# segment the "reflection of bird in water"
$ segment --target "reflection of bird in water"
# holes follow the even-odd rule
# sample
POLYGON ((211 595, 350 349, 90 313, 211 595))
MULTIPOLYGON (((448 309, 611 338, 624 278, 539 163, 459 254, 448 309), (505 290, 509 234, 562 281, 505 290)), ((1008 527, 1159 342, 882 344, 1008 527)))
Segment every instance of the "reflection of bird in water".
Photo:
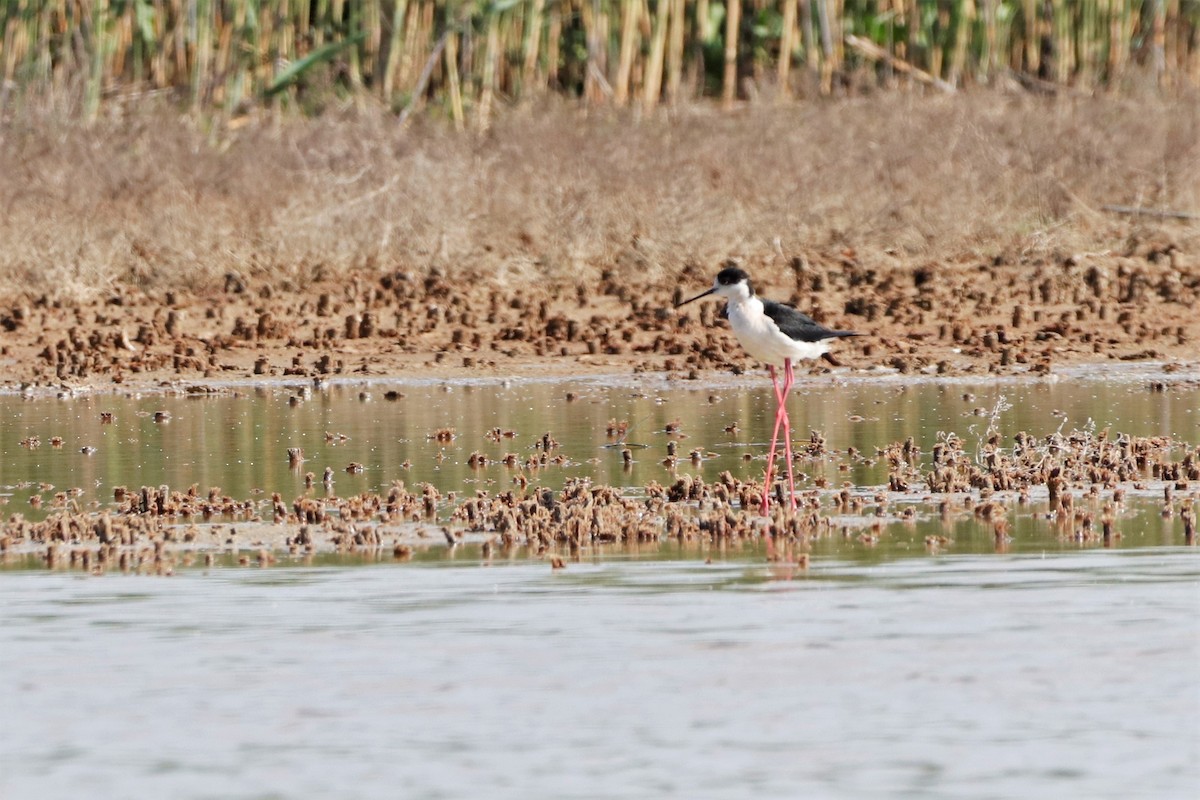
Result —
POLYGON ((789 418, 786 409, 786 398, 794 383, 793 361, 804 359, 813 359, 827 355, 831 339, 860 335, 854 332, 830 330, 789 305, 759 298, 755 295, 746 272, 736 267, 727 267, 719 272, 711 288, 694 297, 678 303, 678 307, 712 294, 726 298, 728 302, 724 312, 739 342, 750 356, 767 364, 775 391, 777 407, 763 490, 762 509, 765 515, 769 509, 769 495, 779 430, 783 426, 790 506, 796 508, 789 418), (783 366, 784 379, 781 387, 776 375, 776 366, 783 366))
MULTIPOLYGON (((617 420, 615 418, 610 420, 606 428, 606 435, 611 441, 602 446, 607 449, 626 448, 644 449, 650 446, 648 444, 628 442, 627 438, 631 429, 635 428, 639 421, 617 420)), ((648 417, 644 416, 640 421, 644 422, 648 417)))

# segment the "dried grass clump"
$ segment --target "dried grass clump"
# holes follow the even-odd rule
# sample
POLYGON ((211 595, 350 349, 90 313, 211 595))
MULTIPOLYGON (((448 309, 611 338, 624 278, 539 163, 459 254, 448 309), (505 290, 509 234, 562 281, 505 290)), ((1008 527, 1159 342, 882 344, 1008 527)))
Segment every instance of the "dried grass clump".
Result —
POLYGON ((687 262, 711 264, 731 255, 764 262, 855 248, 860 258, 950 263, 1004 253, 1099 251, 1119 248, 1126 237, 1162 231, 1178 248, 1197 252, 1197 223, 1108 214, 1101 207, 1116 204, 1200 213, 1200 103, 1105 97, 1056 101, 994 92, 941 99, 897 95, 722 115, 704 107, 636 123, 615 115, 591 115, 551 108, 504 115, 486 136, 457 135, 430 121, 399 130, 388 115, 351 111, 209 134, 178 115, 141 108, 87 127, 55 117, 22 116, 0 131, 0 285, 6 291, 82 298, 133 283, 149 289, 208 290, 231 271, 269 279, 284 290, 359 268, 441 269, 503 282, 532 279, 570 283, 610 270, 669 276, 687 262))

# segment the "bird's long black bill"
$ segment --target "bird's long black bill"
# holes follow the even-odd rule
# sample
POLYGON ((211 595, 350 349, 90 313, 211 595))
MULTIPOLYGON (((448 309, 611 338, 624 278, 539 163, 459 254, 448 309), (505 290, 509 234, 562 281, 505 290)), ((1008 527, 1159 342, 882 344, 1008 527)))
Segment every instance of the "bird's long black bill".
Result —
POLYGON ((682 301, 676 304, 676 308, 683 306, 692 302, 698 300, 715 292, 717 288, 713 287, 687 300, 682 301))

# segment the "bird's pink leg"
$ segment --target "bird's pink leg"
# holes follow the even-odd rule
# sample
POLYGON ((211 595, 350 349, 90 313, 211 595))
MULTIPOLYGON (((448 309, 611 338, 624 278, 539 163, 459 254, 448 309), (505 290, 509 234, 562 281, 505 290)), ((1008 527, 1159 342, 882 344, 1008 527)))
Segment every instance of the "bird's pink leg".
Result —
POLYGON ((761 508, 764 516, 769 514, 769 495, 772 482, 773 469, 779 429, 783 419, 782 415, 784 411, 782 404, 783 393, 777 380, 774 365, 768 365, 777 401, 777 409, 765 476, 761 508))
POLYGON ((789 505, 792 510, 796 510, 795 490, 793 470, 793 460, 790 425, 790 421, 786 408, 786 399, 794 383, 794 371, 791 359, 785 359, 785 378, 781 396, 779 400, 779 412, 781 416, 784 431, 785 451, 787 462, 787 468, 789 495, 789 505))

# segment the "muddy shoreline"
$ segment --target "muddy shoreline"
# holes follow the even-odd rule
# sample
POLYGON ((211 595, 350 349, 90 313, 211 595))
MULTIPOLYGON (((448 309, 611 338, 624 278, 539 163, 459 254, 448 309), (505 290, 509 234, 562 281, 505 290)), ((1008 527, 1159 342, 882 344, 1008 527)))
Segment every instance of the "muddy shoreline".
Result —
MULTIPOLYGON (((437 368, 392 376, 315 378, 293 377, 204 378, 53 385, 0 383, 0 395, 22 396, 32 400, 112 395, 142 395, 209 396, 252 393, 261 391, 364 390, 385 391, 390 388, 450 385, 468 387, 509 386, 536 384, 596 386, 637 390, 661 390, 673 388, 725 390, 758 386, 769 377, 765 369, 749 369, 744 372, 708 371, 694 375, 616 371, 598 365, 594 371, 577 369, 562 363, 518 370, 509 374, 437 368)), ((1116 384, 1144 383, 1154 391, 1200 384, 1200 359, 1163 362, 1080 362, 1062 366, 1048 374, 1027 373, 939 375, 933 370, 914 374, 890 368, 835 368, 807 375, 797 381, 797 389, 863 384, 886 386, 913 386, 933 383, 950 386, 1052 384, 1061 381, 1089 381, 1116 384)))
MULTIPOLYGON (((548 379, 613 375, 662 375, 691 381, 760 368, 744 355, 713 301, 675 309, 678 299, 711 283, 711 270, 689 264, 670 280, 639 277, 637 270, 607 272, 599 285, 552 283, 510 286, 479 276, 400 270, 352 275, 344 282, 282 287, 231 273, 220 291, 150 293, 121 287, 89 302, 64 303, 42 295, 0 305, 0 391, 50 393, 252 383, 258 381, 548 379)), ((1200 353, 1200 264, 1166 242, 1127 256, 1070 257, 1053 264, 1042 259, 962 265, 878 264, 843 255, 829 262, 799 259, 788 265, 747 265, 760 295, 789 301, 827 326, 864 334, 836 343, 836 367, 822 361, 800 365, 800 375, 937 377, 944 378, 1048 377, 1070 368, 1104 372, 1141 364, 1168 374, 1195 369, 1200 353)))

